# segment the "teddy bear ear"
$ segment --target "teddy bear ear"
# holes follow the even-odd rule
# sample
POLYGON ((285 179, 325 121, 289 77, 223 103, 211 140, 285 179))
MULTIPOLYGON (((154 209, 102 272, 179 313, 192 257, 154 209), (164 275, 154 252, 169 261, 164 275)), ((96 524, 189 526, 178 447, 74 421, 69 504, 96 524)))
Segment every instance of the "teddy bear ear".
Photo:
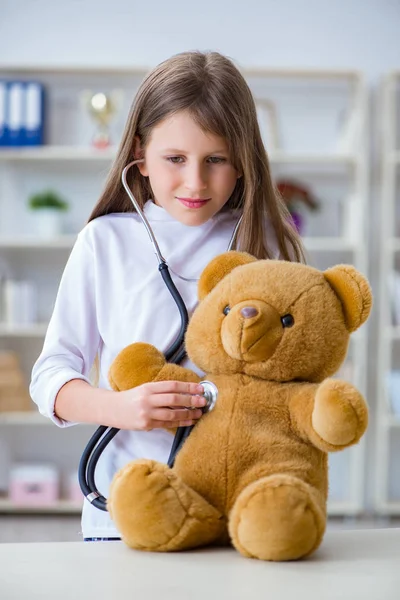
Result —
POLYGON ((352 332, 358 329, 367 319, 371 311, 373 299, 370 286, 366 278, 351 265, 337 265, 324 271, 324 276, 341 301, 345 316, 347 329, 352 332))
POLYGON ((248 253, 235 251, 229 251, 215 257, 204 269, 201 275, 198 286, 198 296, 200 301, 204 299, 219 282, 221 280, 234 269, 239 266, 256 261, 257 259, 248 253))

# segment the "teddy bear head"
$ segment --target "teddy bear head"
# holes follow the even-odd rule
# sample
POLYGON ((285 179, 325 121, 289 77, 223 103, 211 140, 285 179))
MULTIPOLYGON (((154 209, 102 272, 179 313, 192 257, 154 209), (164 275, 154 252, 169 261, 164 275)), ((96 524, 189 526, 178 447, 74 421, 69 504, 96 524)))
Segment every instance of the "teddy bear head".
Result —
POLYGON ((344 361, 351 333, 360 327, 367 319, 372 305, 372 295, 368 281, 351 265, 338 265, 323 272, 304 264, 275 260, 258 260, 248 254, 232 251, 220 255, 210 262, 203 272, 199 282, 199 303, 189 323, 185 340, 188 357, 206 373, 219 374, 241 373, 269 380, 283 382, 295 380, 318 382, 335 373, 344 361))

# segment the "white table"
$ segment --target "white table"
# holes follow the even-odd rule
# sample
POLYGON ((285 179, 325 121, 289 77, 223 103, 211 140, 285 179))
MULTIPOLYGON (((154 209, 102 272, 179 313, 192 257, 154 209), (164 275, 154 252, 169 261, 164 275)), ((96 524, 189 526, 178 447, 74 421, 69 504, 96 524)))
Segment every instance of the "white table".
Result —
POLYGON ((371 530, 328 531, 322 545, 315 555, 307 560, 288 563, 270 563, 244 558, 232 549, 205 549, 189 552, 170 554, 132 551, 121 542, 93 543, 48 543, 0 544, 0 600, 78 600, 82 599, 109 600, 201 600, 273 599, 281 600, 400 600, 400 529, 371 530))

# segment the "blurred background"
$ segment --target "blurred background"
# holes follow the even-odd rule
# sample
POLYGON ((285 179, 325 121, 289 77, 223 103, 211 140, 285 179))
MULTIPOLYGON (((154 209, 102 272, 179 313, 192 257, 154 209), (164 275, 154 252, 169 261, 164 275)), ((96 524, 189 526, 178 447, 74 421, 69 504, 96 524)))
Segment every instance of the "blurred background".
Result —
POLYGON ((393 526, 400 521, 400 325, 400 2, 396 0, 248 0, 244 3, 225 0, 171 4, 155 0, 145 3, 129 0, 71 0, 68 4, 45 0, 0 0, 0 541, 79 540, 81 498, 76 476, 78 460, 94 428, 83 425, 60 430, 37 413, 27 391, 32 366, 40 352, 61 274, 77 234, 84 225, 100 193, 112 161, 132 99, 147 70, 168 57, 184 50, 217 50, 229 56, 242 70, 256 98, 260 123, 275 181, 284 196, 306 246, 309 263, 323 269, 340 262, 353 264, 369 277, 375 297, 374 311, 367 325, 354 335, 340 376, 354 383, 367 397, 371 412, 369 432, 357 447, 330 457, 329 527, 393 526))

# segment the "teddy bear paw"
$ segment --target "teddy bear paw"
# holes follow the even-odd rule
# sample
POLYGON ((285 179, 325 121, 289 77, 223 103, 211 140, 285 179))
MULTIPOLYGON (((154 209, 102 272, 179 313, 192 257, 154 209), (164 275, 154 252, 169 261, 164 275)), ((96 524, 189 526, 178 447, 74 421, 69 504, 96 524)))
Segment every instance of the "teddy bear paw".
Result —
POLYGON ((188 486, 166 465, 152 460, 140 459, 128 464, 116 474, 111 485, 108 503, 108 510, 122 536, 123 541, 132 548, 154 551, 169 551, 186 549, 210 543, 220 535, 224 524, 220 513, 198 494, 188 486))
POLYGON ((111 385, 114 390, 119 391, 127 390, 140 385, 153 381, 158 375, 166 362, 164 355, 156 348, 150 344, 139 342, 125 347, 117 356, 114 360, 110 368, 108 376, 111 385))
POLYGON ((315 398, 312 416, 312 425, 314 430, 323 441, 338 449, 348 446, 358 441, 366 430, 368 422, 368 410, 364 399, 358 390, 350 384, 336 379, 326 379, 318 388, 315 398))
POLYGON ((271 561, 281 561, 296 560, 313 552, 322 541, 326 520, 322 500, 316 490, 301 480, 290 475, 278 474, 262 478, 246 487, 237 498, 230 516, 229 530, 233 544, 239 552, 248 557, 271 561))

